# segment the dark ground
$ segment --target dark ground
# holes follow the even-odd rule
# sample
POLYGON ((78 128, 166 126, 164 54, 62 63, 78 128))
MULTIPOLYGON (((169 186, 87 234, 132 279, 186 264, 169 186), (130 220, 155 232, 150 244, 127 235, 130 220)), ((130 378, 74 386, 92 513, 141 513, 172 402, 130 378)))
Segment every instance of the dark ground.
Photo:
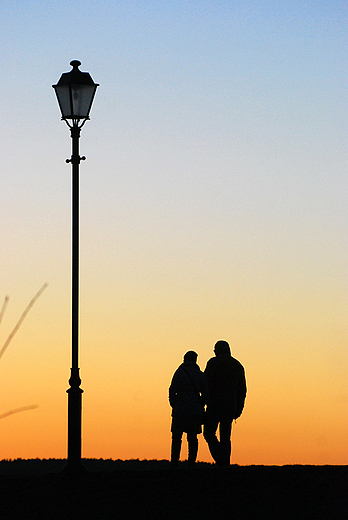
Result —
POLYGON ((232 466, 228 468, 221 468, 201 462, 189 470, 183 462, 177 469, 170 468, 168 461, 119 461, 90 459, 82 461, 87 470, 85 475, 78 477, 69 477, 61 472, 65 464, 64 460, 46 460, 28 460, 0 461, 0 518, 4 520, 11 519, 123 519, 172 519, 183 520, 208 519, 217 520, 232 519, 279 520, 318 519, 335 520, 348 519, 348 466, 232 466))

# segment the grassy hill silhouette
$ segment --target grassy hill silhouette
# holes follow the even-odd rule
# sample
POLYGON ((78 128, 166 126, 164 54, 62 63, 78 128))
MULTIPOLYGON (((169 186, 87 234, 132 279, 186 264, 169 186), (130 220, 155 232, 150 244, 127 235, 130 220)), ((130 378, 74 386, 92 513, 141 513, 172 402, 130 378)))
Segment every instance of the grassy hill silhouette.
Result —
POLYGON ((77 478, 70 478, 61 473, 66 461, 61 459, 35 460, 0 461, 0 494, 2 519, 66 519, 70 518, 93 519, 219 519, 324 519, 328 520, 348 518, 348 501, 347 494, 348 466, 232 466, 228 468, 221 468, 205 463, 198 463, 195 468, 188 468, 185 463, 180 463, 178 469, 172 469, 167 460, 127 460, 83 459, 87 474, 77 478))

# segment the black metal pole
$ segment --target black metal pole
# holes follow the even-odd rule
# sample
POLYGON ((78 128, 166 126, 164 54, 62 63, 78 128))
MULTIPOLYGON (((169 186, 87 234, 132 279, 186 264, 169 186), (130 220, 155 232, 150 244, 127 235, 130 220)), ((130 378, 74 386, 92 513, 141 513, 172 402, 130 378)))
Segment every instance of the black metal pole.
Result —
POLYGON ((71 375, 69 381, 70 387, 67 391, 68 395, 68 458, 66 470, 70 473, 80 473, 84 469, 81 462, 81 443, 82 431, 81 427, 82 417, 82 395, 83 391, 80 387, 81 381, 79 373, 78 359, 79 347, 79 166, 81 159, 79 155, 79 145, 80 129, 77 125, 71 126, 72 150, 72 154, 71 159, 66 161, 72 163, 72 356, 71 375))

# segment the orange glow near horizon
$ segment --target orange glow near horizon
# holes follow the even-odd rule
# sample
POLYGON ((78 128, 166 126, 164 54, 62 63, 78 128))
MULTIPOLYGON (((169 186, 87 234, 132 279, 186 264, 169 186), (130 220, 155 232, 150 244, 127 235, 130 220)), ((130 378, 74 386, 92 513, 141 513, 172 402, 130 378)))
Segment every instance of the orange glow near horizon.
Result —
MULTIPOLYGON (((248 391, 244 413, 233 426, 233 449, 232 462, 240 465, 259 464, 347 464, 346 444, 347 422, 343 411, 347 405, 344 365, 338 366, 331 351, 321 349, 322 358, 315 356, 319 343, 318 337, 310 348, 311 338, 298 324, 298 333, 286 340, 282 353, 277 353, 277 340, 273 332, 267 335, 258 325, 253 332, 248 326, 244 339, 240 336, 236 346, 231 342, 233 353, 245 365, 248 391), (257 349, 253 347, 254 336, 263 339, 258 342, 257 349), (331 368, 335 364, 334 378, 331 368)), ((163 323, 162 336, 148 324, 148 330, 137 328, 136 323, 125 341, 129 324, 126 319, 123 328, 123 346, 116 348, 117 342, 108 344, 106 335, 101 334, 99 344, 92 338, 97 329, 82 335, 81 370, 83 394, 83 458, 140 459, 168 459, 170 451, 170 409, 167 398, 167 392, 173 372, 181 362, 183 353, 191 347, 199 352, 198 362, 203 370, 210 355, 215 339, 199 348, 199 340, 179 347, 183 331, 179 330, 166 347, 165 328, 173 331, 171 323, 163 323), (141 343, 136 343, 137 335, 148 338, 141 343)), ((21 407, 38 406, 1 419, 1 436, 0 459, 29 458, 65 458, 67 429, 67 380, 69 376, 69 352, 67 335, 59 333, 50 344, 47 325, 42 324, 42 315, 48 311, 49 288, 34 307, 3 357, 0 364, 2 390, 1 413, 21 407), (65 343, 65 367, 63 362, 60 342, 65 343)), ((206 443, 200 435, 198 460, 212 462, 206 443)), ((113 331, 121 345, 122 325, 118 321, 113 331)), ((333 337, 320 335, 323 345, 330 344, 333 337)), ((187 456, 186 440, 183 441, 182 460, 187 456)), ((203 321, 201 335, 205 335, 203 321)))

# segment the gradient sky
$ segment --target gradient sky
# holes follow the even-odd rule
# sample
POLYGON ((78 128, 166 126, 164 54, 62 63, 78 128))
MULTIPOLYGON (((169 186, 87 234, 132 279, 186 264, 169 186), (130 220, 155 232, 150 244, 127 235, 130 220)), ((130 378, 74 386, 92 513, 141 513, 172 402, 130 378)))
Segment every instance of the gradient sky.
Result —
MULTIPOLYGON (((52 86, 77 58, 99 86, 90 116, 81 134, 81 154, 88 157, 81 165, 80 363, 83 393, 83 457, 169 459, 170 446, 170 410, 167 395, 171 378, 186 350, 196 350, 203 370, 217 339, 226 339, 246 370, 248 389, 245 412, 233 428, 233 462, 239 464, 347 464, 348 412, 347 367, 348 255, 347 226, 347 3, 343 1, 217 1, 207 0, 63 1, 0 0, 0 68, 2 73, 0 112, 1 188, 0 195, 1 241, 0 304, 10 297, 0 328, 0 349, 30 300, 46 281, 49 285, 31 310, 0 361, 0 415, 23 406, 39 406, 0 419, 0 458, 66 457, 67 393, 71 354, 71 167, 64 162, 71 154, 70 134, 60 115, 52 86)), ((201 435, 198 460, 212 461, 201 435)))

